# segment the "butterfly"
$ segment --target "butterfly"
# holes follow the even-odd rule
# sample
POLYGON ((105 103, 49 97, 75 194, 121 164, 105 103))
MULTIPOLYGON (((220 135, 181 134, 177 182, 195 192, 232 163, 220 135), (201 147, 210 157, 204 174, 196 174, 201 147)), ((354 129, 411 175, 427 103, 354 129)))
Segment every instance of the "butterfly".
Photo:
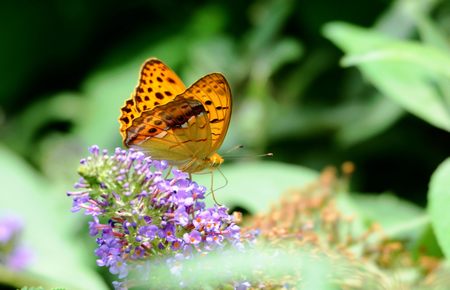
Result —
POLYGON ((151 58, 144 63, 141 70, 139 82, 134 92, 121 109, 121 116, 119 117, 120 131, 124 145, 128 147, 132 147, 142 151, 156 160, 166 160, 171 165, 176 166, 181 170, 190 174, 216 168, 223 163, 223 158, 216 152, 223 142, 229 126, 232 106, 231 90, 227 81, 221 73, 211 73, 201 78, 186 89, 182 81, 167 65, 155 58, 151 58))

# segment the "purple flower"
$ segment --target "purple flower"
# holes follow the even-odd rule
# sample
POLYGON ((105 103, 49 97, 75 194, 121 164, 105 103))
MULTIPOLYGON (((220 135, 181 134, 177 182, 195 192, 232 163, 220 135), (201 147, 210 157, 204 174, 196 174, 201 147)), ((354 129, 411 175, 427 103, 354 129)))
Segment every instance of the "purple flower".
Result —
POLYGON ((14 236, 21 232, 23 225, 22 221, 17 217, 10 215, 12 216, 7 216, 0 218, 0 244, 5 244, 9 242, 14 236))
POLYGON ((232 225, 230 225, 227 229, 223 231, 224 234, 231 239, 238 240, 239 240, 240 236, 240 227, 234 224, 232 225))
POLYGON ((183 237, 184 241, 188 244, 197 245, 202 241, 202 236, 199 231, 194 230, 193 231, 188 234, 189 233, 185 233, 183 237))
POLYGON ((176 232, 176 228, 174 224, 168 223, 163 229, 159 231, 160 235, 159 236, 164 239, 170 242, 177 241, 176 232))
POLYGON ((99 154, 99 147, 98 145, 94 145, 90 147, 89 150, 90 153, 96 156, 97 155, 99 154))
POLYGON ((22 231, 23 227, 23 222, 19 217, 11 215, 7 215, 0 218, 0 263, 3 263, 4 265, 12 270, 16 271, 24 269, 31 261, 33 256, 31 250, 25 247, 19 243, 19 237, 22 231))
POLYGON ((174 179, 179 180, 188 180, 188 174, 184 172, 179 170, 174 169, 173 168, 172 173, 174 177, 174 179))
MULTIPOLYGON (((95 252, 98 266, 108 267, 110 272, 122 279, 126 278, 130 270, 140 268, 143 262, 155 257, 172 253, 177 259, 173 269, 180 269, 181 261, 196 254, 222 248, 227 244, 240 247, 240 230, 228 213, 227 207, 206 208, 204 201, 206 189, 189 179, 187 173, 175 169, 171 171, 172 177, 166 179, 168 165, 166 161, 153 160, 142 153, 133 149, 127 150, 117 148, 112 155, 96 146, 90 147, 91 156, 83 159, 78 170, 82 178, 75 184, 75 188, 80 191, 68 192, 68 196, 73 198, 72 212, 76 212, 84 209, 84 214, 92 216, 93 220, 89 222, 89 232, 91 236, 97 236, 97 248, 95 252)), ((126 284, 119 281, 114 283, 115 289, 126 289, 126 284)))
POLYGON ((156 171, 163 171, 168 168, 168 162, 164 160, 161 161, 155 160, 152 161, 154 167, 158 170, 156 171))
POLYGON ((250 282, 246 281, 242 282, 240 282, 235 284, 234 287, 235 290, 246 290, 250 288, 251 286, 250 282))
POLYGON ((224 240, 224 236, 219 234, 217 235, 210 235, 205 238, 207 239, 205 239, 208 244, 214 244, 221 245, 221 244, 224 240))
POLYGON ((119 280, 120 279, 125 278, 128 274, 128 269, 127 264, 121 256, 114 256, 110 261, 109 265, 109 269, 112 274, 118 275, 119 280))
POLYGON ((26 268, 34 257, 33 253, 29 248, 22 246, 19 245, 14 248, 7 258, 6 265, 11 269, 15 271, 18 271, 23 269, 26 268))
POLYGON ((125 282, 113 281, 112 283, 115 290, 128 290, 128 288, 125 282))
POLYGON ((187 226, 189 223, 189 216, 185 207, 186 206, 179 206, 174 213, 174 220, 176 224, 179 224, 183 226, 187 226))
POLYGON ((88 222, 89 228, 89 234, 92 236, 96 236, 99 232, 98 227, 99 223, 97 218, 96 220, 92 221, 90 221, 88 222))
POLYGON ((138 231, 140 235, 142 235, 151 240, 153 240, 156 236, 158 232, 158 227, 155 225, 146 225, 141 227, 140 227, 138 231))

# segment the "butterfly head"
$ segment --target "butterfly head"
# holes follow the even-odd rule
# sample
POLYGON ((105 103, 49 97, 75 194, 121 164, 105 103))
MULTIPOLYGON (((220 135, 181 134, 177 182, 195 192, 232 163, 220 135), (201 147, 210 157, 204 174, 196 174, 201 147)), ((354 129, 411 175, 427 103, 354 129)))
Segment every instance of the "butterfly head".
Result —
POLYGON ((222 164, 224 160, 218 153, 215 153, 208 157, 208 162, 211 169, 217 168, 218 167, 222 164))

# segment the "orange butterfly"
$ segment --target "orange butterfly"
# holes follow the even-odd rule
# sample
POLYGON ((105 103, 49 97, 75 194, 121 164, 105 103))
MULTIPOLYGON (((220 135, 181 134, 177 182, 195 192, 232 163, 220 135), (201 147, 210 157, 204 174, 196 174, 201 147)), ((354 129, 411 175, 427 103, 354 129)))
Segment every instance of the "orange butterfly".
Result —
POLYGON ((124 145, 128 147, 135 147, 157 160, 167 160, 170 165, 174 165, 184 172, 191 173, 199 172, 205 169, 213 169, 217 167, 223 162, 223 158, 216 152, 222 144, 230 122, 232 101, 230 88, 224 76, 219 73, 208 74, 186 89, 179 77, 167 66, 158 59, 152 58, 145 62, 141 70, 139 83, 131 97, 121 109, 121 114, 119 121, 121 125, 120 130, 124 145))

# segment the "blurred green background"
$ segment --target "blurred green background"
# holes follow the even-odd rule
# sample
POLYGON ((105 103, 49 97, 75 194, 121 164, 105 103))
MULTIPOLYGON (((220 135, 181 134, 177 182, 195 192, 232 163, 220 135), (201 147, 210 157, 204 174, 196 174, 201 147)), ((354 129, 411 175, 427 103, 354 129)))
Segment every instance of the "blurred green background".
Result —
MULTIPOLYGON (((433 171, 448 155, 450 146, 449 69, 450 2, 437 0, 311 1, 276 0, 232 1, 106 1, 69 0, 65 1, 3 1, 0 5, 0 76, 0 154, 1 210, 19 211, 36 223, 41 235, 59 231, 65 232, 73 247, 77 241, 73 230, 85 233, 85 226, 69 213, 70 201, 63 195, 77 179, 76 170, 79 159, 87 155, 87 147, 94 144, 110 149, 121 145, 117 119, 122 105, 137 84, 140 66, 148 57, 157 57, 169 65, 189 85, 205 74, 216 71, 224 72, 233 90, 233 116, 223 151, 241 143, 246 149, 231 154, 251 157, 227 158, 223 169, 232 189, 234 176, 248 187, 237 194, 247 195, 254 204, 267 198, 258 191, 268 188, 258 183, 263 173, 276 181, 270 188, 277 195, 289 185, 302 184, 295 177, 298 169, 318 171, 329 165, 339 165, 348 159, 357 166, 351 184, 353 192, 392 192, 421 206, 425 205, 429 179, 433 171), (272 160, 262 160, 251 156, 273 151, 272 160), (55 228, 42 228, 50 219, 55 228), (235 169, 244 164, 246 170, 235 169), (247 194, 252 189, 257 193, 247 194)), ((58 265, 36 266, 34 271, 57 278, 58 265)), ((54 251, 67 254, 67 250, 57 238, 52 243, 54 251)), ((82 258, 71 263, 94 263, 91 256, 82 258)), ((91 253, 92 245, 87 244, 88 250, 77 248, 71 255, 84 251, 91 253)), ((43 239, 42 248, 50 246, 43 239)), ((67 281, 77 284, 76 278, 67 281)))

